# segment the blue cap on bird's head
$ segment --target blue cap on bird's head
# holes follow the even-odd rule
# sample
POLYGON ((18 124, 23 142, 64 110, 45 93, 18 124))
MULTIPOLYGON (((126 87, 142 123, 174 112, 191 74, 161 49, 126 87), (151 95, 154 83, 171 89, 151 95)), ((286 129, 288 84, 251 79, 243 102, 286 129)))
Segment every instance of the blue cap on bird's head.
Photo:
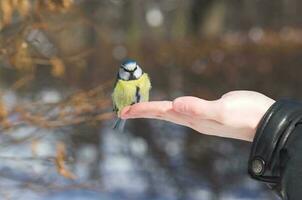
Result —
POLYGON ((136 61, 132 59, 127 59, 123 61, 121 65, 126 65, 132 63, 136 63, 136 61))
POLYGON ((126 59, 128 60, 123 61, 121 65, 121 68, 125 69, 127 71, 133 71, 135 70, 137 66, 137 62, 136 61, 131 59, 126 59))

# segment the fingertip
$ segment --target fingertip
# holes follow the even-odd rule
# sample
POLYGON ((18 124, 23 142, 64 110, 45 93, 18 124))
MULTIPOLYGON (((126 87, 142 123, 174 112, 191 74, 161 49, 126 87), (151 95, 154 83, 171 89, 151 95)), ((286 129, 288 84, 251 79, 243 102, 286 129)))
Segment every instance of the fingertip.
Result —
POLYGON ((120 117, 123 119, 127 119, 127 115, 130 111, 131 110, 131 106, 126 106, 128 107, 123 108, 120 114, 120 117))
POLYGON ((145 106, 145 104, 148 102, 140 102, 142 103, 137 103, 130 106, 125 107, 121 112, 121 116, 119 116, 123 119, 135 118, 137 117, 144 112, 145 106))
POLYGON ((168 111, 172 109, 172 102, 170 101, 153 101, 149 102, 143 102, 137 103, 131 106, 125 107, 121 112, 121 116, 119 116, 123 119, 136 118, 156 118, 157 116, 161 116, 165 115, 168 111))

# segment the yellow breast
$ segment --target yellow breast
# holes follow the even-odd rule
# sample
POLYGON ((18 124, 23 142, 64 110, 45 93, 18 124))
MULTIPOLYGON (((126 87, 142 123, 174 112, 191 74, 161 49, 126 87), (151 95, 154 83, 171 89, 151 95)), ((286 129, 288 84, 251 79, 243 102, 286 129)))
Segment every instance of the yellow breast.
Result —
POLYGON ((151 88, 151 85, 150 80, 147 74, 145 72, 139 79, 135 80, 126 81, 122 80, 118 80, 115 87, 112 95, 113 103, 117 111, 118 115, 121 110, 125 107, 130 105, 136 103, 137 97, 137 92, 138 92, 140 96, 139 101, 141 102, 150 100, 149 99, 149 92, 151 88))

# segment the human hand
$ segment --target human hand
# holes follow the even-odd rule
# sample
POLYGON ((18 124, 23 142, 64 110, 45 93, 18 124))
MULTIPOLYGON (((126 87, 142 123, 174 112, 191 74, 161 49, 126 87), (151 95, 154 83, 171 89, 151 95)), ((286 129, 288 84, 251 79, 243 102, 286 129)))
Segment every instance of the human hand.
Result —
POLYGON ((219 100, 209 101, 195 97, 186 96, 177 98, 173 101, 155 101, 138 103, 123 109, 121 113, 121 118, 125 119, 134 118, 151 118, 169 121, 171 122, 189 127, 201 133, 250 141, 252 141, 254 137, 258 123, 268 109, 275 101, 272 99, 260 93, 251 91, 234 91, 224 94, 219 100))

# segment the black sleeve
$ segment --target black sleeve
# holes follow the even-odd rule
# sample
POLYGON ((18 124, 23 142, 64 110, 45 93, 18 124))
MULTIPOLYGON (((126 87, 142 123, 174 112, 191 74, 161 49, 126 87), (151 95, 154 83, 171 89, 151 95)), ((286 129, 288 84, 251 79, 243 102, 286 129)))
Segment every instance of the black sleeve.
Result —
POLYGON ((255 137, 253 142, 249 160, 248 171, 252 178, 267 183, 269 187, 273 189, 283 200, 298 200, 302 199, 302 120, 302 104, 297 102, 285 100, 280 100, 271 106, 260 122, 257 129, 255 137))

